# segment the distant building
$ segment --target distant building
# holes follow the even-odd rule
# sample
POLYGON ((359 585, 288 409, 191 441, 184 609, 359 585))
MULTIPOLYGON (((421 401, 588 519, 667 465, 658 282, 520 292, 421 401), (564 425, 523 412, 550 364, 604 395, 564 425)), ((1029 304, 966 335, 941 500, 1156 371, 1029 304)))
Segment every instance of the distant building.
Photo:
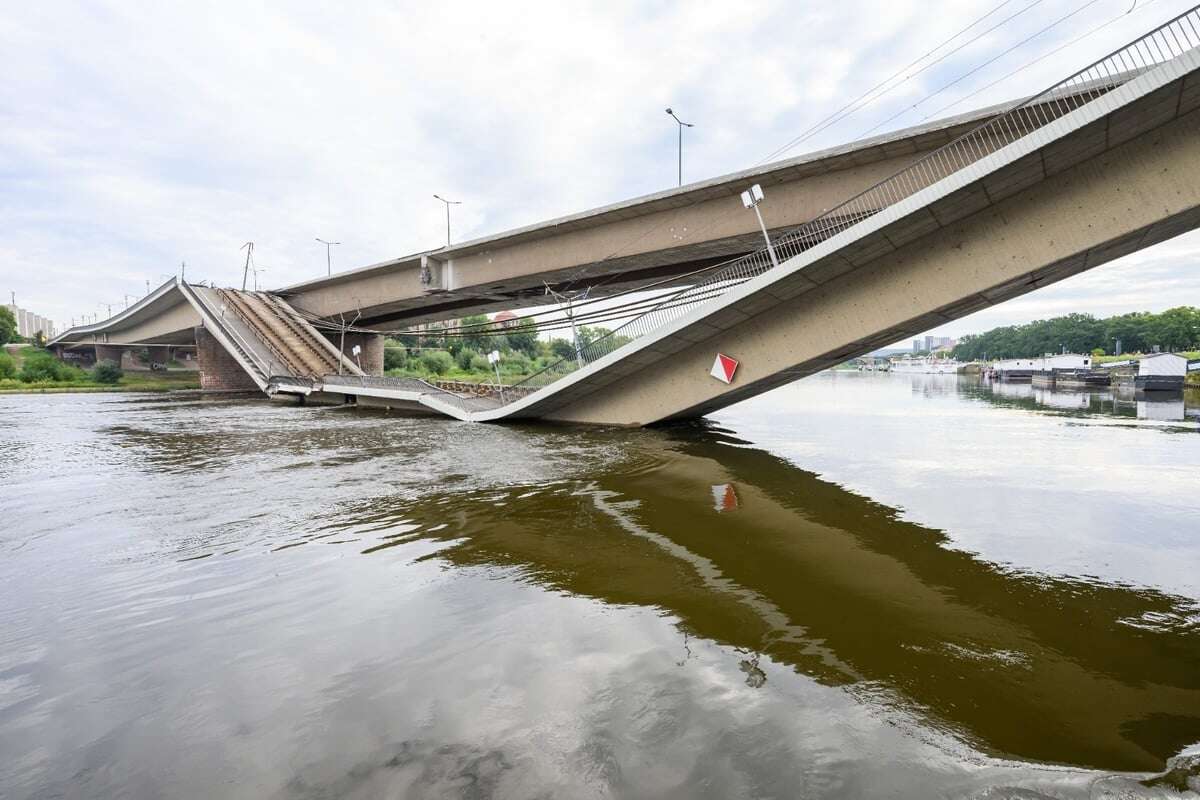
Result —
POLYGON ((956 342, 952 338, 928 335, 924 337, 924 345, 923 349, 930 352, 943 348, 952 348, 956 342))
POLYGON ((12 303, 5 306, 13 315, 16 321, 18 334, 23 337, 30 338, 40 331, 49 339, 57 334, 55 323, 49 319, 20 308, 12 303))
POLYGON ((913 352, 927 352, 932 353, 941 350, 948 350, 953 348, 958 343, 952 337, 943 337, 930 335, 926 335, 923 339, 914 339, 912 342, 912 348, 913 352))
POLYGON ((520 317, 511 311, 506 310, 498 313, 492 317, 491 322, 505 328, 516 326, 520 322, 520 317))

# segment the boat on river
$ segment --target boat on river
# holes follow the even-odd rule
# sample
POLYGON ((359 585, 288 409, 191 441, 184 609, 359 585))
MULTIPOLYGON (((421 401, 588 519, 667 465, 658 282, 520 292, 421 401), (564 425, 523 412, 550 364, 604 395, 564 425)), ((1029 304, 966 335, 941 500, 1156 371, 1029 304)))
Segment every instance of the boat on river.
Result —
POLYGON ((956 374, 964 364, 953 358, 946 359, 929 357, 908 357, 891 359, 889 371, 903 373, 936 374, 956 374))

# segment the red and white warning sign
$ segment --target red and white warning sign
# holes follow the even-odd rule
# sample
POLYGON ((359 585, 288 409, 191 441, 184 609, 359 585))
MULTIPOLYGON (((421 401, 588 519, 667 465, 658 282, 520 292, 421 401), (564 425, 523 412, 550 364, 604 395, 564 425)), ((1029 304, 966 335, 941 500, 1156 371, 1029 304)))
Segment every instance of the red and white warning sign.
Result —
POLYGON ((713 377, 727 384, 731 384, 735 373, 739 364, 737 360, 718 352, 710 372, 713 377))

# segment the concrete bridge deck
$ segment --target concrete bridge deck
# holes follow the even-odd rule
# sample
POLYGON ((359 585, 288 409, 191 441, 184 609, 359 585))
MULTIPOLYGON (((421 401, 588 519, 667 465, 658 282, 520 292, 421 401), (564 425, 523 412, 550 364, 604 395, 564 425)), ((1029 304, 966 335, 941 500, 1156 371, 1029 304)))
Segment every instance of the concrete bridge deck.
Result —
MULTIPOLYGON (((466 421, 523 418, 634 425, 702 415, 950 320, 1035 289, 1200 226, 1200 57, 1194 32, 1186 50, 1150 38, 1148 42, 1172 57, 1142 66, 1131 80, 1117 79, 1129 56, 1125 51, 1066 81, 1104 87, 1045 116, 1032 103, 1021 106, 933 154, 941 169, 926 171, 920 161, 828 215, 833 221, 809 241, 781 242, 776 249, 792 256, 774 269, 763 252, 709 279, 717 298, 700 286, 683 290, 669 312, 652 312, 627 324, 636 339, 607 352, 602 344, 587 353, 587 366, 529 394, 481 410, 432 393, 414 399, 428 408, 466 421), (741 362, 733 381, 726 385, 708 374, 718 351, 741 362), (861 209, 880 209, 853 222, 836 222, 861 209)), ((1183 31, 1165 30, 1177 41, 1200 25, 1192 12, 1183 31)), ((358 395, 388 399, 382 391, 367 389, 358 395)))

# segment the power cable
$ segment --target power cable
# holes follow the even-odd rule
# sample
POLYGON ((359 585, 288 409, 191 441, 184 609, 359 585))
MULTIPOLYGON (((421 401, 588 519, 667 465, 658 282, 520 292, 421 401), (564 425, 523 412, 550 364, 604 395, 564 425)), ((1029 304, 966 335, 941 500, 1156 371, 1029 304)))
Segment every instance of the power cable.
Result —
POLYGON ((1072 46, 1132 14, 1136 10, 1144 10, 1157 0, 1148 0, 1139 9, 1136 5, 1114 17, 1035 59, 1011 71, 971 93, 964 96, 953 102, 941 107, 922 118, 921 122, 926 121, 972 98, 1040 62, 1072 46))
POLYGON ((1037 37, 1100 1, 1101 0, 1089 0, 1079 7, 1030 35, 974 68, 954 79, 910 106, 903 109, 877 124, 860 135, 859 138, 864 138, 892 121, 914 109, 928 100, 962 81, 1037 37))
POLYGON ((972 22, 951 37, 900 69, 836 111, 814 124, 787 143, 761 159, 756 163, 761 164, 781 155, 794 147, 865 107, 930 68, 941 62, 1020 15, 1028 11, 1044 0, 1036 0, 1008 17, 914 72, 906 76, 903 80, 861 105, 859 103, 909 69, 925 59, 1012 1, 1006 0, 972 22))

